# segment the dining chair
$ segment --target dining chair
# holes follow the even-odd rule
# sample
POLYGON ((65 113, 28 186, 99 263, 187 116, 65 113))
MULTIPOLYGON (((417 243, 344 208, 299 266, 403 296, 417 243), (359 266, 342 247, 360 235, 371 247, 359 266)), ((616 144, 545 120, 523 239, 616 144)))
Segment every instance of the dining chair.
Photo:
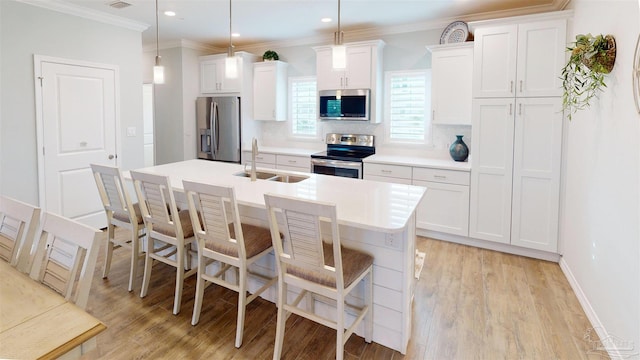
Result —
POLYGON ((103 273, 102 277, 107 278, 110 270, 114 248, 126 248, 130 253, 130 266, 128 291, 132 291, 140 261, 144 254, 141 248, 141 240, 145 235, 145 228, 138 203, 133 203, 125 185, 120 169, 116 167, 95 164, 91 165, 94 176, 107 218, 107 239, 103 273), (115 235, 118 228, 124 231, 128 236, 115 235))
POLYGON ((212 185, 183 180, 183 184, 187 197, 187 201, 198 249, 198 275, 192 325, 198 324, 203 300, 204 290, 209 284, 213 283, 238 292, 238 303, 235 347, 239 348, 242 344, 246 306, 276 282, 277 277, 271 277, 249 271, 249 266, 272 251, 272 243, 270 229, 241 223, 234 187, 212 185), (263 285, 252 294, 247 296, 249 275, 259 278, 263 285), (235 269, 237 275, 234 282, 228 281, 224 274, 231 268, 235 269), (218 262, 219 268, 214 268, 215 274, 207 274, 207 265, 213 262, 218 262))
POLYGON ((31 250, 36 230, 40 216, 41 208, 4 196, 0 196, 0 258, 8 262, 17 269, 24 273, 28 273, 31 265, 31 250))
POLYGON ((34 279, 51 288, 82 309, 86 308, 99 250, 98 246, 104 235, 102 231, 95 229, 71 219, 48 212, 44 212, 40 234, 37 245, 30 276, 34 279))
POLYGON ((372 273, 373 257, 363 252, 341 246, 340 235, 335 204, 270 194, 264 194, 278 272, 277 317, 275 345, 273 359, 280 359, 283 345, 286 320, 291 312, 336 330, 336 358, 340 360, 344 358, 344 344, 360 323, 364 320, 364 333, 366 342, 371 343, 373 330, 372 309, 372 273), (315 314, 313 305, 316 298, 329 299, 328 303, 336 303, 336 320, 315 314), (362 280, 364 288, 363 305, 350 304, 345 301, 346 296, 352 292, 362 280), (298 296, 290 303, 287 298, 289 284, 301 290, 298 296), (345 311, 347 307, 356 314, 356 318, 346 330, 345 311), (311 296, 311 301, 307 301, 306 309, 299 304, 305 296, 311 296), (284 237, 284 241, 280 241, 281 233, 284 237))
POLYGON ((147 294, 154 260, 167 264, 176 268, 176 283, 174 301, 173 314, 177 315, 180 311, 184 279, 197 273, 197 267, 191 269, 189 248, 194 239, 193 229, 188 210, 178 210, 169 177, 136 171, 130 171, 146 229, 147 236, 143 282, 140 296, 144 298, 147 294))

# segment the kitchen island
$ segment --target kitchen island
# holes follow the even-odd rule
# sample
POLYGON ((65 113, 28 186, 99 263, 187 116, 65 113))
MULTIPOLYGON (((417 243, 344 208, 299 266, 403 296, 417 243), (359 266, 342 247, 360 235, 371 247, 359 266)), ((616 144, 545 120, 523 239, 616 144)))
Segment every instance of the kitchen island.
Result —
MULTIPOLYGON (((200 160, 189 160, 180 162, 145 168, 138 171, 169 176, 175 192, 179 194, 183 191, 182 180, 187 180, 234 187, 241 216, 243 222, 268 227, 264 199, 265 192, 327 202, 336 203, 342 241, 345 246, 365 251, 374 257, 373 277, 374 287, 374 322, 373 341, 405 354, 410 335, 412 318, 412 302, 415 279, 414 273, 415 257, 415 210, 425 193, 425 187, 379 182, 315 174, 286 172, 295 176, 288 179, 302 180, 298 182, 281 182, 278 178, 251 180, 243 175, 245 169, 242 165, 200 160)), ((275 259, 270 256, 255 264, 252 270, 275 275, 275 259)), ((332 307, 317 299, 314 310, 320 315, 332 317, 332 307)), ((350 302, 361 303, 363 287, 359 285, 350 302)), ((264 292, 262 297, 275 302, 276 288, 264 292)), ((250 292, 262 285, 256 279, 249 283, 250 292)), ((273 169, 257 169, 263 172, 284 173, 273 169)), ((361 323, 356 334, 363 336, 363 329, 361 323)), ((289 296, 295 296, 296 290, 291 288, 289 296)), ((347 322, 354 319, 348 313, 347 322)), ((176 195, 176 200, 180 202, 180 196, 176 195)), ((131 178, 126 172, 124 177, 131 178)))

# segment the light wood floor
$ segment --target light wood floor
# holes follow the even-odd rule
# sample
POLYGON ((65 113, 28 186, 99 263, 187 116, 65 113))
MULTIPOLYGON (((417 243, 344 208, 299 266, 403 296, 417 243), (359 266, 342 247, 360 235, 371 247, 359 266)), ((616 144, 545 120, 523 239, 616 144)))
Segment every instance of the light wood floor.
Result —
MULTIPOLYGON (((426 253, 425 264, 416 288, 414 304, 413 333, 406 356, 375 343, 366 344, 362 338, 354 335, 346 345, 345 359, 599 359, 603 358, 589 353, 591 345, 582 337, 591 326, 557 264, 418 237, 418 249, 426 253)), ((181 314, 172 316, 175 269, 163 264, 155 265, 148 297, 139 298, 142 268, 134 292, 127 292, 129 259, 125 249, 115 252, 109 279, 101 279, 103 250, 95 274, 87 310, 106 324, 109 328, 97 337, 97 350, 85 355, 83 359, 271 359, 275 333, 276 305, 259 298, 248 306, 243 346, 237 350, 234 345, 237 294, 212 285, 206 290, 200 322, 197 326, 190 325, 195 287, 193 276, 185 282, 181 314)), ((335 357, 335 334, 332 330, 292 314, 287 323, 283 359, 329 359, 335 357)))

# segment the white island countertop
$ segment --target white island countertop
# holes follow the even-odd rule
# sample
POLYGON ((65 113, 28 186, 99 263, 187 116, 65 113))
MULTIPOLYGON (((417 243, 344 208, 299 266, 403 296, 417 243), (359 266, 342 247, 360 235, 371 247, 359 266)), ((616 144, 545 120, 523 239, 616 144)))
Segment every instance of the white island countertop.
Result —
MULTIPOLYGON (((238 204, 264 209, 264 193, 271 193, 333 203, 337 204, 337 216, 340 224, 370 230, 389 233, 402 231, 406 228, 426 190, 424 187, 371 181, 316 174, 274 170, 275 169, 257 169, 268 172, 301 175, 309 178, 297 183, 285 183, 259 179, 252 183, 248 177, 235 176, 234 174, 245 170, 243 165, 203 160, 189 160, 139 169, 139 171, 169 176, 174 190, 182 191, 182 179, 206 183, 231 186, 235 188, 238 204)), ((125 171, 124 176, 130 179, 130 174, 125 171)))

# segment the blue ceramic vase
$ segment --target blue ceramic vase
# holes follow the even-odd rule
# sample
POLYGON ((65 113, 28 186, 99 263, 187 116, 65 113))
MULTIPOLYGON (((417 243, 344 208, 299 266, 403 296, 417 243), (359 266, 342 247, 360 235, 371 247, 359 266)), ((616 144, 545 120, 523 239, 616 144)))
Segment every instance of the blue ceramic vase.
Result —
POLYGON ((456 135, 457 139, 451 145, 449 149, 450 154, 453 160, 461 162, 465 161, 468 157, 469 153, 469 149, 462 139, 464 135, 456 135))

